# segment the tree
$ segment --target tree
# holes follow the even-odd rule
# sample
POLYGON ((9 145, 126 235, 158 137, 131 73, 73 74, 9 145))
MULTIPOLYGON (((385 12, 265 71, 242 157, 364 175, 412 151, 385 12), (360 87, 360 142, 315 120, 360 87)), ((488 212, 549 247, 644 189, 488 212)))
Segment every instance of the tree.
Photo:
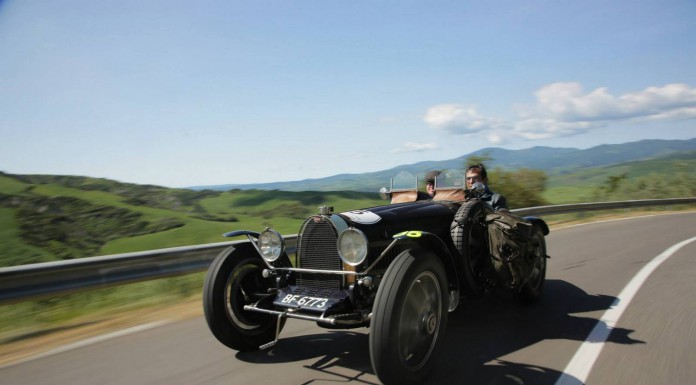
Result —
POLYGON ((510 209, 528 207, 540 206, 548 204, 542 195, 546 187, 548 177, 544 171, 523 168, 513 171, 505 171, 499 168, 489 172, 489 185, 491 189, 505 196, 510 209))
POLYGON ((484 165, 489 162, 491 162, 495 159, 487 152, 486 152, 481 155, 471 155, 465 160, 464 169, 466 169, 469 165, 480 164, 484 164, 484 165))
MULTIPOLYGON (((548 177, 544 171, 525 168, 521 168, 513 171, 506 171, 498 167, 492 170, 488 170, 488 185, 492 190, 505 196, 510 209, 518 208, 539 206, 549 204, 543 197, 548 177)), ((495 159, 487 153, 480 155, 475 155, 469 156, 466 160, 465 168, 473 164, 482 164, 491 163, 495 159)))

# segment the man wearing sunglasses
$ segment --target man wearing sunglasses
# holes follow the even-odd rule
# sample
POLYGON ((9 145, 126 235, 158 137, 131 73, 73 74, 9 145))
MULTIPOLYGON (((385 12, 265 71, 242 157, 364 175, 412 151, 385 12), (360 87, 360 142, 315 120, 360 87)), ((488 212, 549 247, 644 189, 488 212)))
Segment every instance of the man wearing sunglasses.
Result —
POLYGON ((487 172, 483 164, 478 163, 468 166, 466 170, 466 187, 470 190, 476 182, 484 183, 485 189, 484 193, 479 196, 481 200, 488 204, 496 211, 508 211, 505 197, 500 194, 491 191, 488 187, 488 181, 487 172))

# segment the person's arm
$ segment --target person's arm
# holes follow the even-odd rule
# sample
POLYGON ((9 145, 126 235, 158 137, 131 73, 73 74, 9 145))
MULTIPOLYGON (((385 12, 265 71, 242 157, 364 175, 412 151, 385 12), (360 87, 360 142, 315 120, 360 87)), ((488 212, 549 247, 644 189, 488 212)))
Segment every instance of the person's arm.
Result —
POLYGON ((492 206, 493 207, 495 211, 509 211, 505 197, 501 195, 496 193, 493 197, 492 206))

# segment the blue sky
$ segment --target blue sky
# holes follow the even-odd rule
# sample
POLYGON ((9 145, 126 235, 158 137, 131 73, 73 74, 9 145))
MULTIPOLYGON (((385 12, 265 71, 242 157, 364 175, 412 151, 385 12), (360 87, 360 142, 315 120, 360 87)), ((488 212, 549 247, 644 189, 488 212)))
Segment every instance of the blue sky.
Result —
POLYGON ((81 175, 172 187, 236 183, 276 182, 375 171, 418 161, 451 159, 485 147, 522 148, 545 146, 586 148, 606 143, 620 143, 642 139, 688 139, 696 136, 696 1, 291 1, 153 1, 0 0, 0 170, 8 173, 81 175))

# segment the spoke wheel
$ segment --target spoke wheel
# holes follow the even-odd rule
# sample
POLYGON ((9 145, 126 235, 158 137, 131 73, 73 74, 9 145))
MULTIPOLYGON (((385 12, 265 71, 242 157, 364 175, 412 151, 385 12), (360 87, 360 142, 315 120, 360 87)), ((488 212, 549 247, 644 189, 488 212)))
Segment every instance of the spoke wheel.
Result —
POLYGON ((431 368, 446 329, 448 298, 446 275, 443 265, 436 255, 430 252, 415 250, 407 250, 398 256, 392 263, 382 279, 373 309, 373 317, 370 333, 370 351, 373 370, 384 384, 412 384, 421 383, 431 368))
POLYGON ((430 272, 424 272, 415 279, 406 294, 405 302, 401 311, 401 316, 399 322, 398 341, 401 358, 407 366, 419 369, 425 364, 434 346, 434 342, 437 337, 438 325, 442 316, 440 312, 443 299, 440 295, 440 288, 437 278, 430 272))
MULTIPOLYGON (((206 321, 213 335, 223 344, 238 351, 249 351, 258 350, 260 346, 274 340, 278 321, 276 316, 243 310, 245 305, 253 304, 264 297, 273 284, 272 279, 263 278, 261 274, 263 267, 263 263, 259 257, 254 256, 255 250, 243 247, 237 248, 233 247, 221 253, 212 263, 205 280, 203 298, 203 305, 206 321)), ((281 329, 286 320, 281 320, 281 329)))

